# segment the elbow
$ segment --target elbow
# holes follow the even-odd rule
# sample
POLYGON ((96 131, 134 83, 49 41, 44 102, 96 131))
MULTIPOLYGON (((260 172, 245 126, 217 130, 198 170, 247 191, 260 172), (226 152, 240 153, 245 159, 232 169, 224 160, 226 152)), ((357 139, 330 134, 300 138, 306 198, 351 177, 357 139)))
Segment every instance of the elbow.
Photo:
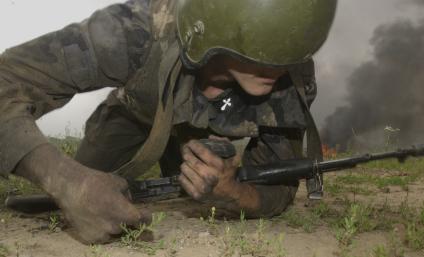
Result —
POLYGON ((260 195, 260 206, 258 210, 250 211, 246 211, 246 217, 251 218, 269 218, 280 215, 291 205, 293 204, 297 192, 298 186, 298 182, 294 185, 289 185, 267 186, 257 186, 258 191, 260 195))

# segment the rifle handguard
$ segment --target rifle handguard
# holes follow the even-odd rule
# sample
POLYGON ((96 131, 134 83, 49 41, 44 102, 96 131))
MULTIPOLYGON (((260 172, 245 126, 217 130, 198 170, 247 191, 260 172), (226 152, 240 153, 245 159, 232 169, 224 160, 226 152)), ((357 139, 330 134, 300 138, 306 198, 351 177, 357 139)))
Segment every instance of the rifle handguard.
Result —
POLYGON ((292 160, 287 160, 282 162, 269 164, 258 166, 246 166, 240 168, 237 175, 237 179, 241 182, 251 182, 256 184, 271 185, 285 184, 288 181, 298 180, 308 178, 313 178, 315 174, 315 164, 311 160, 307 159, 294 159, 292 160))

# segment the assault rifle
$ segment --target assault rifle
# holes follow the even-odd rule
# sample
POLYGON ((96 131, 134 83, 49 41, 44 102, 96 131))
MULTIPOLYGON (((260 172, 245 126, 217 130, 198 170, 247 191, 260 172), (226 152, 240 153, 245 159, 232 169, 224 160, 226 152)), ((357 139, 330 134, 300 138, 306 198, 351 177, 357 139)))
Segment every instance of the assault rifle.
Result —
MULTIPOLYGON (((358 165, 374 161, 394 158, 403 163, 407 158, 424 156, 424 145, 420 145, 405 149, 400 149, 395 151, 375 154, 366 154, 349 158, 319 162, 309 159, 295 159, 289 160, 257 166, 245 166, 239 168, 236 179, 241 182, 246 182, 263 185, 278 185, 289 181, 312 178, 320 178, 320 174, 354 168, 358 165)), ((176 176, 158 179, 139 181, 129 181, 130 190, 133 202, 137 203, 161 199, 175 198, 181 195, 182 189, 176 176)), ((49 197, 45 195, 38 195, 36 196, 10 196, 6 201, 5 205, 9 208, 23 212, 30 213, 35 213, 49 211, 59 209, 54 201, 49 197)), ((201 140, 201 142, 213 152, 223 158, 232 158, 236 153, 235 147, 230 143, 225 141, 211 140, 201 140)), ((316 180, 321 183, 320 179, 316 180)))

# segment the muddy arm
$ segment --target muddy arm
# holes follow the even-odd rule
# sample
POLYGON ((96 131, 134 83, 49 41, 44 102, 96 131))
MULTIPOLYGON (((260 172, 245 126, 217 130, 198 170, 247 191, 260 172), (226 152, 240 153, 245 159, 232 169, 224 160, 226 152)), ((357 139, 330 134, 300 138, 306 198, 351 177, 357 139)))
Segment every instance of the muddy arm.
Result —
POLYGON ((119 87, 124 85, 128 79, 143 63, 144 57, 148 50, 148 43, 150 39, 150 28, 148 16, 139 5, 144 5, 142 1, 135 1, 124 4, 114 5, 99 11, 83 22, 70 25, 61 30, 50 33, 18 46, 9 49, 0 55, 0 175, 6 175, 13 171, 19 161, 26 155, 40 145, 48 143, 34 122, 43 115, 66 104, 75 94, 90 91, 104 87, 119 87))

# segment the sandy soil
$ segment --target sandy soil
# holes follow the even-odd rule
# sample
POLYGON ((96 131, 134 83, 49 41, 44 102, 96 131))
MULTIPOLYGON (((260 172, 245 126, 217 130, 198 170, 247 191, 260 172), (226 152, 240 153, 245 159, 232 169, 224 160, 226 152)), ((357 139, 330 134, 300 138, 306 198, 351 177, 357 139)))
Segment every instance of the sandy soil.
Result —
MULTIPOLYGON (((393 233, 378 231, 360 234, 356 236, 352 245, 348 247, 341 246, 337 239, 333 228, 327 224, 322 224, 310 233, 306 232, 301 228, 294 228, 281 219, 274 219, 266 221, 263 238, 269 238, 270 245, 262 245, 266 241, 253 240, 246 247, 254 247, 258 252, 244 255, 232 244, 241 242, 230 242, 228 229, 233 230, 240 226, 240 221, 232 221, 226 222, 218 220, 211 224, 199 218, 199 210, 203 210, 201 206, 189 200, 176 200, 148 205, 151 210, 166 212, 166 217, 156 228, 154 234, 155 240, 140 249, 133 249, 118 242, 100 246, 87 246, 79 243, 70 236, 66 229, 53 232, 49 229, 49 215, 43 215, 32 217, 14 214, 3 213, 0 225, 0 244, 8 248, 9 256, 30 257, 51 257, 55 256, 78 257, 95 257, 148 256, 149 251, 154 256, 179 256, 183 257, 216 256, 270 256, 308 257, 351 256, 372 256, 373 249, 380 245, 389 245, 393 233), (279 248, 279 250, 267 252, 266 248, 279 248), (260 248, 266 249, 261 254, 260 248)), ((358 201, 373 202, 377 204, 386 202, 394 206, 407 199, 411 205, 422 203, 424 199, 424 188, 422 184, 417 183, 410 186, 408 193, 399 188, 391 188, 389 193, 380 192, 369 196, 359 196, 347 195, 352 200, 354 196, 358 201)), ((248 220, 245 225, 245 236, 253 238, 258 237, 258 220, 248 220)), ((304 188, 303 184, 293 207, 299 212, 307 211, 304 188)), ((424 257, 424 252, 413 252, 407 249, 404 256, 417 257, 424 257)), ((324 201, 330 205, 339 205, 340 199, 332 197, 327 197, 324 201)))

